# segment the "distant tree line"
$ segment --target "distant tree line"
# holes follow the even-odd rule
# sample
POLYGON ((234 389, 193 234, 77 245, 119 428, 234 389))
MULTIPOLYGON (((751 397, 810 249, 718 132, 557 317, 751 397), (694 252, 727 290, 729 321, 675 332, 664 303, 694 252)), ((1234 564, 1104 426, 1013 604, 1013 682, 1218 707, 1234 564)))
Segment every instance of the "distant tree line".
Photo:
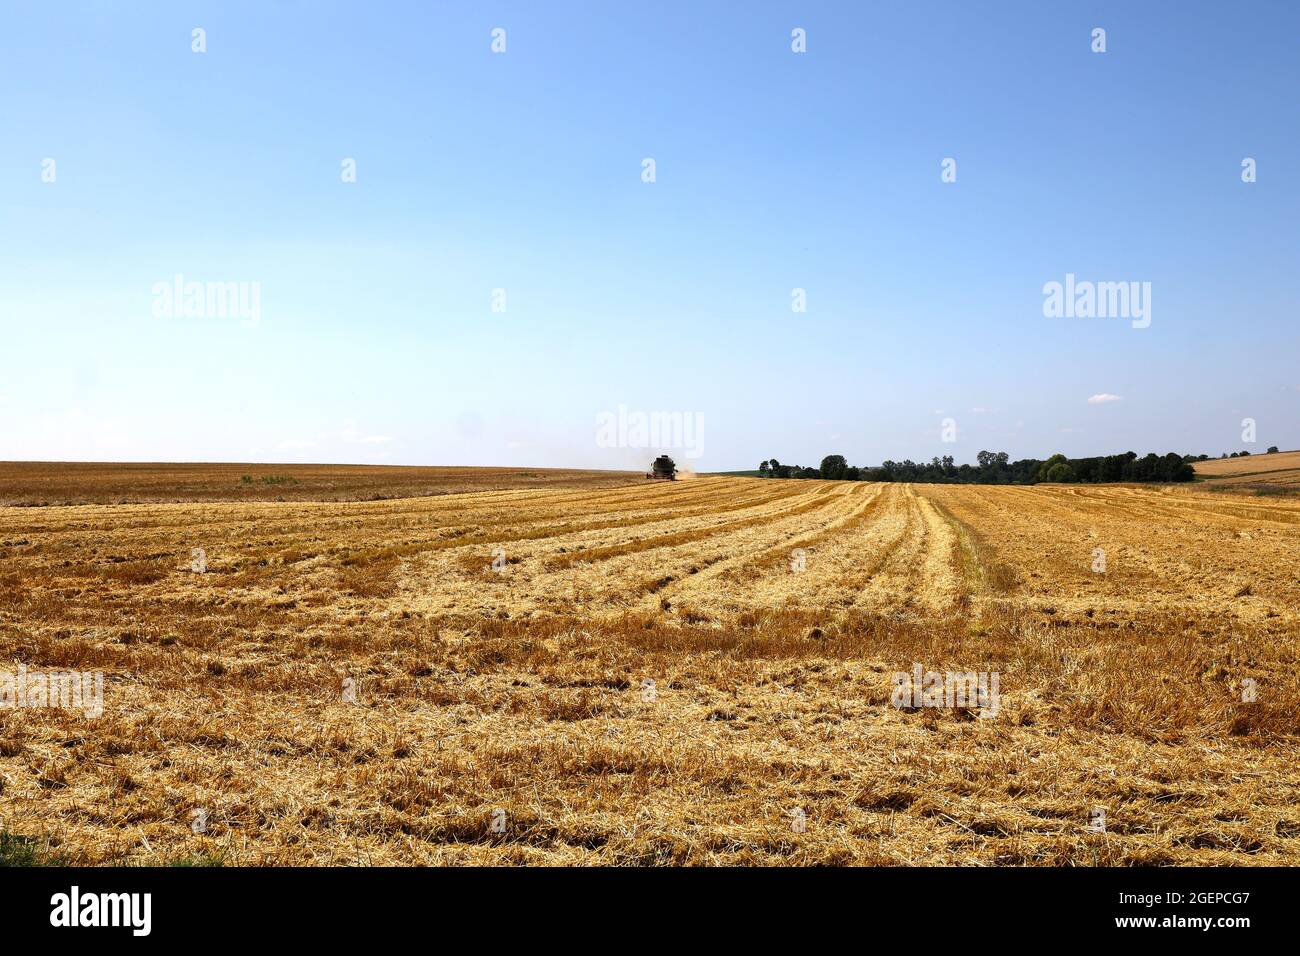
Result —
POLYGON ((760 476, 780 478, 821 478, 834 480, 893 481, 928 483, 1028 484, 1040 482, 1067 483, 1138 482, 1186 482, 1195 478, 1191 461, 1208 459, 1205 455, 1197 456, 1169 453, 1163 456, 1152 453, 1140 458, 1132 451, 1117 455, 1071 459, 1058 453, 1045 460, 1033 459, 1010 461, 1007 452, 979 451, 976 465, 966 464, 956 465, 952 456, 935 457, 929 462, 885 461, 878 466, 850 466, 843 455, 827 455, 818 468, 783 464, 776 459, 764 460, 759 467, 760 476))
MULTIPOLYGON (((1247 457, 1251 455, 1250 451, 1243 450, 1239 452, 1225 453, 1221 454, 1219 458, 1228 458, 1247 457)), ((1278 446, 1270 446, 1267 451, 1268 454, 1278 453, 1278 446)), ((1200 455, 1197 460, 1207 460, 1208 456, 1204 455, 1200 455)))

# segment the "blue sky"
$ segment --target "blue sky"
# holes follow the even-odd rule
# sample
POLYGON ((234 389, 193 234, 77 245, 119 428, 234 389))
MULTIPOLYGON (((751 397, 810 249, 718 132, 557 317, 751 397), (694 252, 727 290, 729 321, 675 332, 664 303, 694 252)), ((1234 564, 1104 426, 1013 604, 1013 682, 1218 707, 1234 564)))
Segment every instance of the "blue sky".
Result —
POLYGON ((0 329, 7 359, 0 385, 0 459, 317 461, 645 468, 652 449, 599 447, 597 416, 619 409, 693 414, 703 423, 698 470, 751 468, 767 456, 811 465, 833 451, 856 463, 1006 449, 1014 458, 1156 450, 1206 452, 1300 446, 1296 264, 1300 263, 1300 7, 1286 3, 664 3, 6 3, 0 35, 0 329), (1136 330, 1127 319, 1045 318, 1042 286, 1069 273, 1086 280, 1151 282, 1151 327, 1136 330), (156 313, 155 284, 186 281, 258 283, 258 320, 156 313), (1258 445, 1242 444, 1242 418, 1258 422, 1258 445), (806 29, 807 53, 791 52, 791 29, 806 29), (957 182, 940 182, 940 162, 956 159, 957 182), (1242 158, 1257 160, 1257 182, 1242 183, 1242 158), (1106 29, 1106 53, 1091 52, 1093 27, 1106 29), (206 30, 207 53, 191 52, 193 28, 206 30), (956 420, 957 442, 940 441, 942 419, 956 420), (807 312, 791 311, 793 288, 806 289, 807 312), (343 159, 356 159, 356 183, 341 181, 343 159), (495 27, 506 30, 506 52, 490 50, 495 27), (505 289, 506 312, 491 311, 493 289, 505 289), (641 181, 644 158, 655 159, 655 182, 641 181))

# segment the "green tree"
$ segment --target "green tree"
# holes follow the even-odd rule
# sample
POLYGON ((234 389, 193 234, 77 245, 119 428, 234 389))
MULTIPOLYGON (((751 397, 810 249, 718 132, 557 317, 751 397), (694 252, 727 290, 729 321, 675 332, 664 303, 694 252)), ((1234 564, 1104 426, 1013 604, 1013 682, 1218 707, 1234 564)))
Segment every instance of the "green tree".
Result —
POLYGON ((821 465, 819 470, 822 478, 836 480, 842 479, 847 468, 847 462, 843 455, 828 455, 822 459, 821 465))
POLYGON ((1075 474, 1070 465, 1063 461, 1053 465, 1047 472, 1046 477, 1046 481, 1054 483, 1067 483, 1074 480, 1075 474))
POLYGON ((1068 460, 1063 454, 1056 453, 1042 463, 1039 468, 1037 473, 1036 480, 1041 481, 1053 481, 1054 479, 1048 477, 1051 470, 1058 465, 1063 464, 1067 464, 1068 460))

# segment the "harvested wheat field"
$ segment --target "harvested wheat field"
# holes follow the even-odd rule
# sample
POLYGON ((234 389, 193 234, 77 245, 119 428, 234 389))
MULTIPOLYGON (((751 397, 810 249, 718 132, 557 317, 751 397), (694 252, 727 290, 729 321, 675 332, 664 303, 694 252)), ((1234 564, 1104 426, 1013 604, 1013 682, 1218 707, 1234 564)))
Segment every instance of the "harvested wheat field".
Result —
POLYGON ((1252 455, 1235 458, 1212 459, 1194 463, 1194 469, 1198 478, 1207 479, 1216 485, 1227 485, 1271 491, 1300 491, 1300 450, 1252 455))
POLYGON ((104 671, 102 716, 52 709, 0 709, 0 825, 68 862, 94 864, 213 860, 231 864, 1272 864, 1300 862, 1300 641, 1300 501, 1140 486, 956 486, 713 478, 658 483, 611 475, 605 485, 514 487, 372 501, 243 501, 0 508, 0 655, 6 669, 104 671), (922 669, 997 673, 1001 692, 996 713, 968 707, 894 707, 893 674, 922 669), (191 569, 199 547, 207 570, 191 569))
POLYGON ((60 462, 0 462, 0 505, 39 507, 52 505, 164 503, 215 501, 345 501, 427 496, 510 488, 586 487, 599 488, 626 484, 641 479, 640 474, 547 468, 535 469, 350 465, 177 464, 60 462))

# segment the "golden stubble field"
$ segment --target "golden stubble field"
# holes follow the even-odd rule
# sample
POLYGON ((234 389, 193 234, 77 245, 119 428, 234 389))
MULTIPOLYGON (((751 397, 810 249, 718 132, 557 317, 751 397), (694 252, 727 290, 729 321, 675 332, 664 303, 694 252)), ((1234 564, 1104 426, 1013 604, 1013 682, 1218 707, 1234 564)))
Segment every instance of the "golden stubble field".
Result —
POLYGON ((1219 485, 1229 485, 1250 488, 1293 490, 1300 489, 1300 450, 1286 452, 1253 454, 1247 457, 1214 459, 1195 463, 1194 467, 1198 477, 1208 479, 1219 485))
MULTIPOLYGON (((0 709, 0 829, 69 862, 95 864, 217 860, 229 864, 1293 864, 1300 861, 1300 641, 1300 500, 1154 487, 984 487, 710 478, 659 484, 619 477, 376 501, 244 501, 0 508, 0 669, 103 671, 103 715, 52 709, 0 709), (927 670, 996 672, 1002 696, 995 716, 964 708, 895 708, 892 676, 917 664, 927 670), (192 549, 204 549, 206 573, 191 571, 192 549)), ((480 479, 447 468, 453 487, 480 479)))

